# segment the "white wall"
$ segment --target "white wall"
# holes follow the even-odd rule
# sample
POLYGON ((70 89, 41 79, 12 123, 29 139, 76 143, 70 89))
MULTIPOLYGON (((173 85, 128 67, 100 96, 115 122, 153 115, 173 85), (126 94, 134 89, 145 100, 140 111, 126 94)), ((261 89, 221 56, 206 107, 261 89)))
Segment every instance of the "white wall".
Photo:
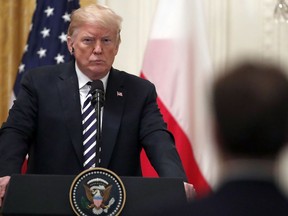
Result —
POLYGON ((288 29, 288 23, 275 23, 273 16, 273 12, 277 1, 275 0, 221 0, 205 0, 206 9, 206 13, 208 36, 208 41, 213 62, 215 66, 222 64, 229 64, 235 59, 245 56, 260 56, 263 60, 272 59, 288 68, 288 51, 287 53, 288 43, 287 37, 288 29))

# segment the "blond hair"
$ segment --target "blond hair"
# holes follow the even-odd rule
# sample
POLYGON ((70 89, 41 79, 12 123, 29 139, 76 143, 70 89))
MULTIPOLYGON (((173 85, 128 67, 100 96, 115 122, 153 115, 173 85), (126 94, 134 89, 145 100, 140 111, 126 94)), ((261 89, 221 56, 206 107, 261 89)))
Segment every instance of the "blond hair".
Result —
POLYGON ((73 12, 71 16, 71 21, 69 26, 68 29, 67 35, 71 37, 72 37, 80 26, 84 24, 99 24, 104 27, 107 28, 111 29, 117 33, 118 35, 119 43, 120 41, 120 34, 121 28, 122 18, 109 8, 105 6, 96 4, 92 4, 85 7, 82 7, 74 11, 73 12))

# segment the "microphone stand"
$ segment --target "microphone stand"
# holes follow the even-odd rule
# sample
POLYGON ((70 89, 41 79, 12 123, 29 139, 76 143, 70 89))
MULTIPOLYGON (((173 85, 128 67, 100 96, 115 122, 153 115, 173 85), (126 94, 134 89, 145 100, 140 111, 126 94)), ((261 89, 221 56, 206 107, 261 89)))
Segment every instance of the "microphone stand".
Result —
POLYGON ((101 162, 100 159, 101 148, 102 140, 101 121, 102 120, 101 117, 102 99, 100 95, 101 95, 101 92, 97 91, 96 92, 96 102, 95 106, 96 116, 97 123, 96 128, 97 128, 96 139, 96 161, 95 166, 98 167, 99 167, 101 162))
POLYGON ((98 167, 100 166, 101 161, 100 157, 101 151, 102 142, 101 119, 101 114, 102 108, 104 104, 105 97, 104 92, 104 88, 103 84, 101 80, 96 80, 92 82, 91 89, 90 91, 92 95, 92 99, 91 102, 94 106, 96 114, 96 122, 97 120, 96 127, 96 147, 95 151, 96 153, 95 166, 98 167))

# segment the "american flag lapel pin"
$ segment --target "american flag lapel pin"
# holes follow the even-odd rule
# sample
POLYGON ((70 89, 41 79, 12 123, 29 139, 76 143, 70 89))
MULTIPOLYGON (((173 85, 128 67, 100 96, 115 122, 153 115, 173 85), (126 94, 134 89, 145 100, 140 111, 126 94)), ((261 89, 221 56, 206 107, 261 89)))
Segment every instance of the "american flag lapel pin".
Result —
POLYGON ((117 91, 117 96, 119 97, 123 97, 123 92, 117 91))

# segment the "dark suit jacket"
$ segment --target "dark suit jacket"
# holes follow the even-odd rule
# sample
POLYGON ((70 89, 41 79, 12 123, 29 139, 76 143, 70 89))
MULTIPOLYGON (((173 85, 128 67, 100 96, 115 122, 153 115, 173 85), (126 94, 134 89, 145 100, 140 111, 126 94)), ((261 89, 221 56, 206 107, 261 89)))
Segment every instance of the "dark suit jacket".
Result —
POLYGON ((213 194, 199 200, 193 201, 187 206, 178 203, 174 205, 173 209, 167 209, 167 215, 196 216, 288 216, 288 202, 287 198, 273 181, 265 180, 233 180, 224 184, 213 194))
MULTIPOLYGON (((73 61, 69 63, 53 66, 46 66, 32 70, 25 75, 22 81, 22 88, 10 112, 7 122, 2 125, 0 141, 0 176, 7 175, 20 172, 21 165, 25 155, 29 151, 28 173, 45 174, 77 174, 83 170, 83 142, 81 118, 81 112, 78 82, 73 61)), ((140 150, 144 148, 152 164, 160 176, 171 177, 185 177, 184 171, 174 144, 173 136, 168 131, 160 113, 156 101, 156 91, 154 85, 148 81, 121 71, 112 68, 108 80, 106 92, 102 126, 102 139, 101 166, 109 169, 121 176, 141 176, 140 159, 140 150), (116 94, 122 91, 122 96, 116 94)))

